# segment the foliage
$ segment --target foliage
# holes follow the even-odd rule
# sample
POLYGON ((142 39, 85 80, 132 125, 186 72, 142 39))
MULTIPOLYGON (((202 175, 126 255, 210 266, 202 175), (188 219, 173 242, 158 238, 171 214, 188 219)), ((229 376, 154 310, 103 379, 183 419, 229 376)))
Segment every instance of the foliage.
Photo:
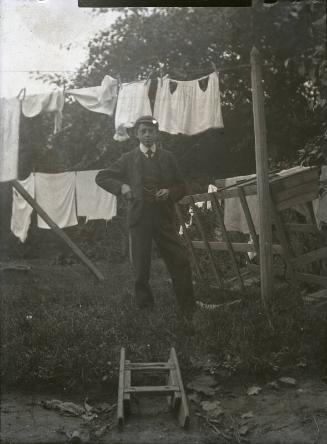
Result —
MULTIPOLYGON (((225 127, 223 133, 213 130, 195 137, 162 135, 163 141, 168 148, 175 152, 187 177, 204 176, 225 177, 229 175, 254 171, 254 145, 249 58, 253 43, 259 48, 262 58, 266 108, 267 133, 271 162, 288 162, 297 160, 297 150, 302 149, 307 141, 320 135, 320 126, 326 114, 326 98, 322 92, 327 83, 325 53, 323 44, 325 35, 325 19, 324 2, 313 2, 306 0, 302 2, 278 2, 268 7, 259 2, 252 8, 194 8, 190 7, 158 8, 119 8, 120 16, 111 28, 96 35, 89 43, 89 56, 74 79, 69 82, 70 87, 94 86, 100 83, 105 74, 121 77, 122 81, 127 82, 152 75, 154 88, 156 76, 168 74, 172 78, 183 80, 195 79, 212 72, 212 61, 220 69, 228 69, 220 73, 220 79, 225 127)), ((135 139, 124 145, 113 141, 113 120, 81 109, 79 105, 70 103, 66 106, 65 121, 72 124, 65 137, 68 149, 71 154, 70 167, 84 159, 84 165, 104 166, 135 144, 135 139)))

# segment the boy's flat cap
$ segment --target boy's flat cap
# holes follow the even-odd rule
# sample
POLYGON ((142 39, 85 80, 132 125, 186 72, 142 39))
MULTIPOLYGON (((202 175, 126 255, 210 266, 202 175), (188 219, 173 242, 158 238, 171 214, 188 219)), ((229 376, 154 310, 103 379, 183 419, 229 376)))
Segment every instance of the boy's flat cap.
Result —
POLYGON ((141 124, 150 124, 154 126, 158 127, 158 122, 154 117, 149 115, 144 115, 146 116, 139 117, 136 121, 134 125, 134 129, 135 128, 141 124))

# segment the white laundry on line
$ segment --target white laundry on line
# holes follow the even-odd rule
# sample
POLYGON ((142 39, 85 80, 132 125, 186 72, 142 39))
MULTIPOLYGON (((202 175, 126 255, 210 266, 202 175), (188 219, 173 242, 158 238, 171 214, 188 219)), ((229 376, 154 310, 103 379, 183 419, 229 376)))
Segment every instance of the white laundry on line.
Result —
POLYGON ((154 117, 159 121, 159 130, 174 134, 179 134, 192 135, 200 133, 212 128, 223 128, 223 122, 220 97, 219 80, 217 73, 215 72, 207 76, 200 79, 189 81, 176 81, 168 78, 158 79, 158 85, 154 108, 154 117), (208 83, 205 90, 201 89, 200 82, 205 82, 207 78, 208 83), (176 88, 172 93, 170 89, 171 84, 176 85, 176 88))
MULTIPOLYGON (((36 201, 59 227, 61 228, 73 226, 78 224, 76 212, 76 201, 75 194, 76 172, 65 172, 63 173, 54 174, 40 173, 35 173, 35 193, 36 201)), ((38 215, 37 222, 38 227, 49 229, 49 225, 38 215)))
POLYGON ((101 113, 111 116, 113 115, 117 100, 118 88, 118 81, 110 76, 106 75, 102 81, 101 86, 80 88, 78 89, 70 89, 65 91, 74 97, 83 107, 89 110, 94 112, 101 113))
POLYGON ((126 141, 129 137, 126 128, 132 128, 138 118, 147 115, 152 115, 152 112, 150 102, 148 95, 149 89, 149 85, 144 81, 139 81, 141 82, 126 83, 121 86, 118 96, 115 118, 115 127, 116 131, 114 136, 114 140, 119 141, 126 141))
POLYGON ((19 132, 21 109, 21 101, 17 98, 5 99, 7 98, 0 98, 0 181, 7 181, 16 179, 18 175, 19 145, 19 132))
MULTIPOLYGON (((31 217, 33 209, 30 205, 20 193, 14 188, 13 189, 12 213, 11 218, 11 230, 15 236, 19 238, 23 244, 26 240, 31 221, 31 217)), ((28 193, 34 198, 35 194, 35 183, 34 174, 30 174, 26 179, 19 182, 28 193)))
POLYGON ((95 177, 99 170, 91 170, 89 171, 81 171, 77 172, 76 181, 77 216, 85 216, 87 221, 99 219, 111 220, 117 213, 117 198, 112 194, 107 192, 98 186, 95 181, 95 177))
POLYGON ((22 111, 25 116, 31 118, 36 116, 41 113, 54 113, 55 120, 54 127, 54 133, 58 133, 61 129, 62 119, 62 112, 64 104, 64 96, 63 91, 60 90, 56 91, 52 91, 48 93, 29 95, 25 96, 22 102, 22 111))

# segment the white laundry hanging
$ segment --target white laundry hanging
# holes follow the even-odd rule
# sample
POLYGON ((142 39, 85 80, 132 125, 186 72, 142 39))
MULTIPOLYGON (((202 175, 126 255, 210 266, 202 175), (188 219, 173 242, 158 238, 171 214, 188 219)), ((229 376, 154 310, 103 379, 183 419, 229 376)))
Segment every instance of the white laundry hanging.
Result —
POLYGON ((103 219, 107 221, 111 220, 117 213, 117 198, 112 194, 107 192, 98 186, 95 181, 95 177, 100 170, 91 170, 89 171, 81 171, 77 172, 76 181, 77 216, 82 216, 86 217, 86 221, 91 220, 103 219))
MULTIPOLYGON (((23 244, 26 240, 31 221, 31 217, 33 209, 30 205, 20 193, 14 188, 13 189, 12 213, 11 218, 11 230, 15 236, 19 238, 23 244)), ((33 172, 24 180, 19 181, 20 185, 34 198, 35 194, 35 180, 33 172)))
MULTIPOLYGON (((76 203, 75 192, 76 176, 75 172, 65 172, 63 173, 52 174, 42 173, 35 173, 35 191, 36 201, 59 227, 61 228, 73 226, 78 224, 76 212, 76 203)), ((49 225, 38 215, 37 222, 38 227, 49 229, 49 225)))
POLYGON ((115 117, 115 127, 116 131, 114 136, 114 140, 119 141, 126 141, 129 137, 126 128, 132 128, 138 118, 147 115, 152 115, 152 112, 150 102, 148 95, 149 91, 149 84, 145 81, 139 81, 141 82, 126 83, 122 84, 120 91, 119 91, 115 117))
POLYGON ((7 181, 16 179, 18 174, 19 146, 19 131, 21 111, 21 101, 17 98, 12 98, 8 99, 4 98, 0 98, 0 181, 7 181))
POLYGON ((219 82, 218 74, 215 72, 207 76, 200 79, 189 81, 178 81, 167 78, 158 81, 158 84, 154 108, 154 117, 159 121, 159 130, 173 134, 179 134, 192 135, 200 133, 212 128, 223 128, 223 121, 221 109, 219 82), (206 90, 202 90, 200 86, 200 81, 204 81, 208 79, 206 90), (177 88, 171 93, 171 84, 177 88))
POLYGON ((118 86, 118 81, 110 76, 106 75, 103 80, 100 86, 82 88, 76 89, 70 89, 65 91, 73 96, 83 107, 89 110, 94 112, 101 113, 111 116, 113 115, 117 100, 118 86))
POLYGON ((22 111, 25 116, 31 118, 36 116, 41 113, 54 113, 54 133, 58 133, 61 129, 62 121, 62 112, 64 104, 64 94, 62 90, 52 91, 48 93, 35 94, 31 95, 26 95, 22 102, 22 111))

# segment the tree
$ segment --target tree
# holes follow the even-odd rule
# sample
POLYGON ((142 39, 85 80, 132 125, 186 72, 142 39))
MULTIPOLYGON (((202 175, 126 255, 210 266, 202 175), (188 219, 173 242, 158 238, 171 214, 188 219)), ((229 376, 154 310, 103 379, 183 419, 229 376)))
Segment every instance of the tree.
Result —
MULTIPOLYGON (((296 161, 298 150, 303 148, 307 142, 320 135, 326 109, 326 97, 323 90, 327 83, 325 54, 323 45, 325 32, 325 14, 323 1, 313 2, 306 0, 302 2, 278 2, 268 7, 259 2, 252 8, 121 8, 121 14, 111 29, 98 34, 89 43, 89 56, 69 86, 74 87, 94 86, 100 83, 104 75, 121 76, 122 81, 127 82, 151 75, 155 89, 155 78, 161 74, 167 74, 176 80, 189 80, 198 78, 212 72, 212 61, 221 70, 220 79, 225 127, 224 131, 210 130, 204 134, 190 137, 162 134, 167 147, 175 152, 180 161, 186 176, 205 175, 220 177, 254 171, 254 147, 249 58, 251 48, 254 43, 261 52, 264 68, 264 83, 269 152, 273 163, 296 161)), ((77 103, 66 106, 66 121, 72 124, 65 136, 73 165, 85 158, 87 164, 101 168, 120 155, 121 151, 130 149, 136 142, 132 139, 127 145, 113 141, 113 120, 81 109, 77 103)))

